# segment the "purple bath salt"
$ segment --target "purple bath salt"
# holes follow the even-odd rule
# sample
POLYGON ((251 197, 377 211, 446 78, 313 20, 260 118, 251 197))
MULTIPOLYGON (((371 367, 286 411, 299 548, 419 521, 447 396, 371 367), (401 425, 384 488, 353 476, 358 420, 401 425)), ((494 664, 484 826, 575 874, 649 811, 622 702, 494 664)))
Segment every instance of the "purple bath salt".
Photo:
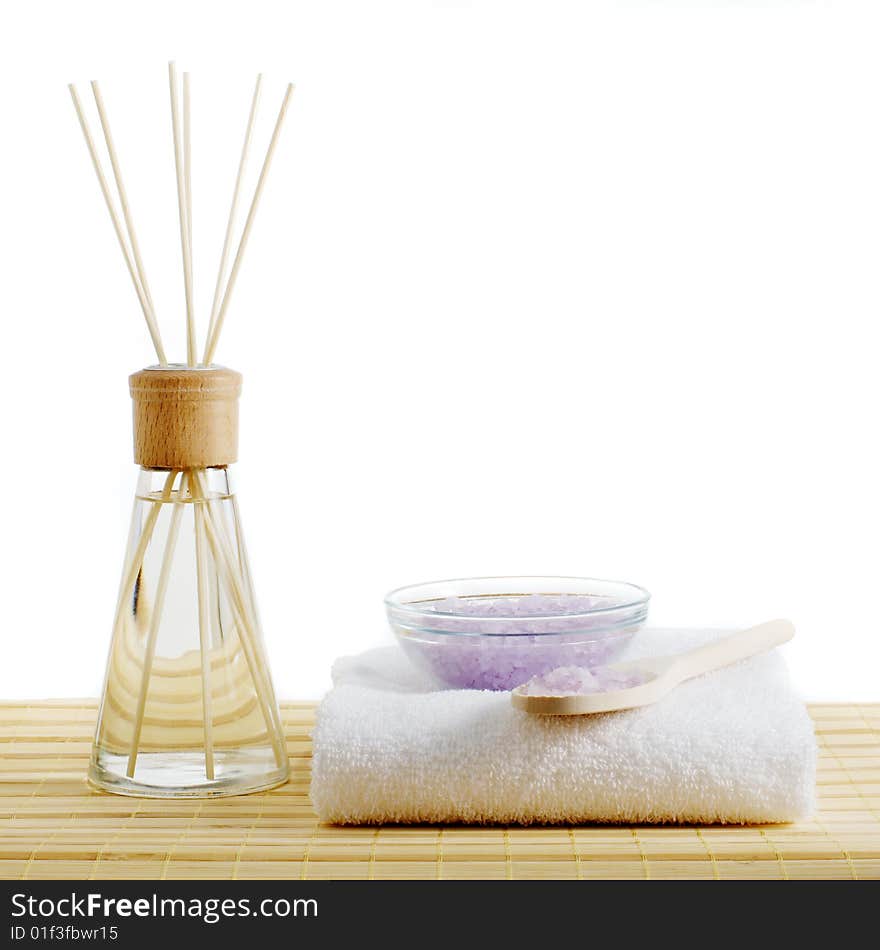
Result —
POLYGON ((612 661, 632 636, 639 625, 611 624, 601 609, 621 607, 620 602, 608 597, 579 594, 511 594, 498 596, 452 597, 418 604, 420 615, 411 626, 404 615, 393 617, 392 624, 404 649, 413 662, 452 687, 490 690, 511 690, 535 676, 562 667, 595 667, 612 661))
POLYGON ((601 693, 631 688, 647 682, 647 677, 636 671, 623 672, 607 666, 599 666, 591 669, 573 666, 564 666, 534 677, 520 687, 519 691, 526 695, 537 696, 570 696, 601 693))
POLYGON ((592 633, 588 639, 575 634, 546 636, 482 636, 464 637, 407 632, 397 629, 401 644, 412 661, 448 685, 460 688, 490 690, 510 690, 538 674, 566 665, 592 666, 613 659, 632 636, 633 631, 610 631, 606 637, 592 633))
POLYGON ((432 614, 432 628, 449 632, 506 634, 543 634, 585 629, 597 626, 603 621, 601 616, 586 616, 602 607, 616 606, 610 599, 591 595, 571 594, 550 595, 542 594, 525 594, 518 596, 449 597, 421 605, 426 614, 432 614))

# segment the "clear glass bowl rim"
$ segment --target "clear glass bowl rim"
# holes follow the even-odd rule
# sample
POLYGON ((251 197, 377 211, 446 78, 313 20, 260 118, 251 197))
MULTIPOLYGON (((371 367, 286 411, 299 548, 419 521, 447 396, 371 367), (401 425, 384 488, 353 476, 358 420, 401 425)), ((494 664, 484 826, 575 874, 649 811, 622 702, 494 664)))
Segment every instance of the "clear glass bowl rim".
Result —
MULTIPOLYGON (((389 614, 402 614, 413 620, 419 617, 427 619, 448 618, 477 621, 486 626, 488 630, 478 632, 436 631, 455 635, 476 636, 488 636, 493 626, 520 621, 525 625, 530 621, 540 620, 545 621, 559 620, 574 621, 578 619, 607 616, 610 621, 609 626, 614 627, 613 615, 636 608, 646 608, 652 595, 646 589, 630 582, 579 576, 551 575, 498 575, 438 580, 403 586, 388 593, 384 602, 389 614), (545 581, 574 582, 581 584, 600 584, 618 587, 632 595, 632 599, 609 606, 593 608, 580 612, 559 615, 543 614, 539 615, 471 616, 442 611, 426 610, 417 604, 403 602, 400 597, 419 589, 447 585, 484 582, 496 584, 502 582, 533 582, 545 581)), ((528 634, 532 636, 561 636, 559 630, 528 634)), ((457 596, 452 592, 445 596, 457 596)), ((507 632, 507 636, 516 635, 507 632)))

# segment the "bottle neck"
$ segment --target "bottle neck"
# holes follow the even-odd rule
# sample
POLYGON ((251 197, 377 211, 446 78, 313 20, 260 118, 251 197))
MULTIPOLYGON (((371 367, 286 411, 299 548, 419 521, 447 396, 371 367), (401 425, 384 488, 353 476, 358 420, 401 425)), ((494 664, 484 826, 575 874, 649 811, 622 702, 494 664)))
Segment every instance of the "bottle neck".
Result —
POLYGON ((174 503, 190 503, 205 499, 213 500, 232 497, 234 492, 231 466, 217 466, 201 469, 177 470, 179 469, 140 467, 136 492, 138 499, 174 503))

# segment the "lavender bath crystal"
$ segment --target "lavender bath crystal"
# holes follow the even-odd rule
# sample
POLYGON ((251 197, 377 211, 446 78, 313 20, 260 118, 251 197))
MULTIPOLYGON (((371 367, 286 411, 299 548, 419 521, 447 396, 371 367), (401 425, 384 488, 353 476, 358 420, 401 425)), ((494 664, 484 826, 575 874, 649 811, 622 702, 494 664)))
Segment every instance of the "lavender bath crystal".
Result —
POLYGON ((589 669, 582 667, 567 666, 558 668, 531 679, 519 688, 523 694, 533 696, 572 696, 603 693, 631 688, 646 683, 646 677, 635 671, 624 672, 607 666, 600 666, 589 669))

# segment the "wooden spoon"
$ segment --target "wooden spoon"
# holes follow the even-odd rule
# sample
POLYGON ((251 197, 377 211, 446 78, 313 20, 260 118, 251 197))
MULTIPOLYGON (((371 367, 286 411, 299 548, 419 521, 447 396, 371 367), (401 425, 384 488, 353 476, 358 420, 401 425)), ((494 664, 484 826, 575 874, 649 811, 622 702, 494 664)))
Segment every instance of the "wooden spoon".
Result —
POLYGON ((659 700, 684 681, 767 651, 792 639, 795 630, 788 620, 773 620, 704 645, 684 653, 669 656, 650 658, 610 665, 604 668, 615 672, 639 675, 645 679, 639 685, 607 691, 561 695, 534 695, 524 692, 528 684, 516 688, 511 695, 513 706, 527 712, 543 715, 579 715, 601 713, 648 705, 659 700))

